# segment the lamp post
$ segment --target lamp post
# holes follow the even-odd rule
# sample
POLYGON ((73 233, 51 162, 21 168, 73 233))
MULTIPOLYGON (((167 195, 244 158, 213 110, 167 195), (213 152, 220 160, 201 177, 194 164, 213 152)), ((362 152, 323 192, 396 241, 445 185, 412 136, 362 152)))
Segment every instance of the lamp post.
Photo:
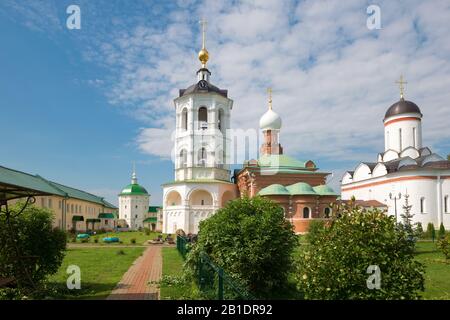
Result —
POLYGON ((392 192, 391 194, 390 192, 389 196, 391 200, 394 200, 395 213, 396 223, 397 221, 397 206, 396 204, 397 200, 401 199, 401 193, 398 194, 398 198, 397 196, 393 196, 392 192))

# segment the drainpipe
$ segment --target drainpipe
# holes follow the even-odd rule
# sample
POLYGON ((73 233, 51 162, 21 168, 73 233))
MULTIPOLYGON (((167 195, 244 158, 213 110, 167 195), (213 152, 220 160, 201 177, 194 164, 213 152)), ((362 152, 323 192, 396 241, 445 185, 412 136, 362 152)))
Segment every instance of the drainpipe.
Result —
POLYGON ((441 223, 443 223, 442 202, 442 190, 441 177, 440 173, 438 173, 437 178, 437 198, 438 216, 438 225, 440 226, 441 223))
POLYGON ((67 197, 64 197, 62 200, 62 219, 63 223, 62 230, 65 231, 66 231, 67 215, 66 209, 66 205, 67 197))

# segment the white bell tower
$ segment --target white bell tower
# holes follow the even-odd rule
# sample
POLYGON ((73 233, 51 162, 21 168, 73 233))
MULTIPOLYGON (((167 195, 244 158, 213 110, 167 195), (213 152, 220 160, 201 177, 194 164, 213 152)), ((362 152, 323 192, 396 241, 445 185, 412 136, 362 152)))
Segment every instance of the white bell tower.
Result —
POLYGON ((208 217, 221 207, 224 193, 227 199, 235 198, 237 192, 235 184, 230 182, 230 171, 228 157, 230 144, 227 135, 227 131, 230 127, 230 118, 233 102, 228 96, 228 91, 220 89, 210 82, 211 73, 206 66, 209 56, 205 43, 205 32, 206 22, 202 20, 202 48, 198 55, 202 67, 197 72, 197 82, 186 89, 181 89, 178 96, 174 101, 176 116, 175 142, 173 151, 174 167, 174 181, 164 185, 163 222, 163 233, 173 233, 178 229, 182 229, 187 233, 197 233, 199 222, 208 217))

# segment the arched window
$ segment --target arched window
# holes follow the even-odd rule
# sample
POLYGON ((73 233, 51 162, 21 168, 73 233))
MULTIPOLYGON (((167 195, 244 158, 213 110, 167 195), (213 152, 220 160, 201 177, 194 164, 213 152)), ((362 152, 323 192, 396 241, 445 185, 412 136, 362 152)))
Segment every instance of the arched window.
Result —
POLYGON ((399 132, 399 152, 403 151, 402 150, 402 130, 400 127, 399 132))
POLYGON ((305 219, 309 219, 310 217, 310 211, 311 211, 309 207, 305 207, 303 210, 303 218, 305 219))
POLYGON ((181 126, 183 130, 187 130, 188 121, 187 108, 184 108, 182 112, 181 119, 181 126))
POLYGON ((207 160, 207 153, 205 148, 203 146, 198 152, 198 165, 204 167, 206 166, 207 160))
POLYGON ((224 127, 223 118, 224 120, 224 113, 222 109, 220 109, 218 115, 218 128, 221 132, 224 127))
POLYGON ((180 153, 180 167, 184 168, 187 167, 187 151, 184 149, 182 149, 180 153))
POLYGON ((445 213, 449 213, 448 208, 448 201, 449 197, 447 194, 444 198, 444 211, 445 213))
POLYGON ((324 214, 325 218, 330 218, 331 212, 331 208, 327 207, 324 209, 324 214))
POLYGON ((425 199, 423 196, 420 200, 420 211, 421 213, 425 213, 425 199))
POLYGON ((205 107, 200 107, 198 111, 198 116, 199 128, 202 129, 206 129, 207 127, 208 119, 208 115, 207 108, 205 107))

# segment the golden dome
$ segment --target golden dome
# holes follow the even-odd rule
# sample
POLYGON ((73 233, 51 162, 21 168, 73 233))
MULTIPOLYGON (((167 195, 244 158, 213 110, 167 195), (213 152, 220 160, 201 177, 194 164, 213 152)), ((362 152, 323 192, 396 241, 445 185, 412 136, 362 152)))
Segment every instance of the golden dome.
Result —
POLYGON ((199 51, 198 56, 198 57, 200 61, 203 64, 201 65, 206 65, 207 62, 209 58, 209 54, 207 50, 205 49, 207 48, 203 48, 199 51))

